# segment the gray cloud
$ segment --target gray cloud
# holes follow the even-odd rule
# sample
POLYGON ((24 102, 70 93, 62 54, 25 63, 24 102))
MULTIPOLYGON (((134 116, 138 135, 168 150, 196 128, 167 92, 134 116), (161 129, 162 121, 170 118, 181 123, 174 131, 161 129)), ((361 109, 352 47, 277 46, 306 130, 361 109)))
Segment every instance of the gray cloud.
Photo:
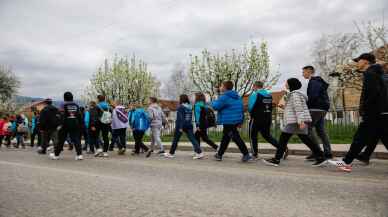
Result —
POLYGON ((151 70, 160 80, 166 80, 176 62, 188 63, 189 54, 199 54, 202 49, 206 48, 213 52, 221 52, 235 48, 240 48, 251 41, 268 40, 272 64, 283 73, 282 80, 290 76, 298 76, 302 65, 311 63, 311 46, 323 33, 350 32, 355 30, 353 20, 381 20, 383 11, 387 11, 388 4, 385 0, 362 1, 309 1, 305 0, 283 1, 278 0, 265 2, 250 0, 236 1, 232 0, 194 1, 173 0, 115 1, 79 1, 75 0, 51 1, 0 0, 0 24, 2 31, 0 38, 0 64, 10 65, 22 81, 21 95, 60 97, 65 89, 80 93, 97 67, 102 64, 105 57, 111 57, 116 54, 129 56, 135 54, 147 62, 151 70))

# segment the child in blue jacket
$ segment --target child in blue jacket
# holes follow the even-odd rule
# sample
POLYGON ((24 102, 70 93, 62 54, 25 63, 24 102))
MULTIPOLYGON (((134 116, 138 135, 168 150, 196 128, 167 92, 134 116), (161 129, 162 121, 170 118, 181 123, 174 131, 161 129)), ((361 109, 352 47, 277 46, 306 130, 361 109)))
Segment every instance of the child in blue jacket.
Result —
POLYGON ((174 158, 175 156, 175 152, 177 148, 179 140, 183 133, 184 132, 185 132, 187 136, 191 143, 192 143, 195 154, 194 153, 193 159, 202 159, 204 156, 198 142, 195 138, 193 130, 192 117, 192 107, 190 103, 189 98, 187 95, 181 95, 180 98, 180 104, 178 107, 177 112, 176 125, 173 142, 169 153, 166 153, 165 156, 167 158, 174 158))

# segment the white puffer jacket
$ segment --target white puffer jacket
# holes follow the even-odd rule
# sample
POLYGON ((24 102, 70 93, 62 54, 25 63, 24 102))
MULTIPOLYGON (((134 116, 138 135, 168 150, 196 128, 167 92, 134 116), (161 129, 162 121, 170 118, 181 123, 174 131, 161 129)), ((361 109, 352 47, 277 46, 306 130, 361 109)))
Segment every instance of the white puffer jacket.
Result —
POLYGON ((307 96, 305 95, 301 92, 297 90, 288 93, 285 97, 284 119, 284 121, 285 125, 299 123, 297 124, 303 123, 301 122, 307 123, 312 121, 311 116, 309 110, 307 106, 307 96))

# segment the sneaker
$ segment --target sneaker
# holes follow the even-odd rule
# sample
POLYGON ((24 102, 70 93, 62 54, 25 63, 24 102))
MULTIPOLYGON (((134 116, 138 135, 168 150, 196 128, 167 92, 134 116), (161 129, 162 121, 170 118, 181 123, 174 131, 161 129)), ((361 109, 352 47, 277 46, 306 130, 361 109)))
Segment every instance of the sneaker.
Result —
POLYGON ((324 158, 317 160, 316 161, 312 166, 314 167, 318 167, 326 165, 328 163, 326 159, 324 158))
POLYGON ((166 153, 164 155, 165 158, 175 158, 175 155, 174 154, 166 153))
POLYGON ((40 149, 36 152, 41 155, 45 155, 46 153, 46 151, 42 149, 40 149))
POLYGON ((286 160, 287 159, 289 154, 289 150, 287 146, 286 148, 283 156, 283 160, 286 160))
POLYGON ((308 156, 304 159, 307 161, 315 161, 316 159, 314 155, 312 154, 308 156))
POLYGON ((342 160, 328 160, 328 163, 331 165, 335 166, 340 170, 346 172, 351 172, 352 170, 352 166, 351 164, 347 164, 342 160))
POLYGON ((193 158, 194 160, 201 159, 205 156, 204 155, 202 152, 198 154, 196 153, 194 157, 193 155, 193 158))
POLYGON ((362 155, 360 155, 356 157, 356 159, 364 164, 364 165, 368 166, 370 164, 370 160, 366 158, 361 156, 362 155))
POLYGON ((47 148, 47 152, 48 150, 49 152, 54 150, 54 147, 52 146, 50 146, 47 148))
POLYGON ((95 153, 95 157, 101 157, 103 152, 102 149, 97 149, 97 152, 95 153))
POLYGON ((223 160, 222 156, 217 153, 214 155, 214 159, 217 161, 222 161, 223 160))
POLYGON ((252 160, 252 158, 250 154, 247 154, 243 156, 241 160, 243 162, 247 162, 251 160, 252 160))
POLYGON ((77 161, 82 160, 84 159, 82 155, 79 155, 75 157, 76 162, 77 161))
POLYGON ((147 150, 146 157, 147 158, 149 158, 153 152, 153 150, 149 150, 148 152, 147 150))
POLYGON ((160 150, 157 154, 160 154, 158 155, 163 154, 166 152, 164 150, 160 150))
POLYGON ((255 160, 256 161, 260 159, 258 155, 259 154, 252 154, 251 158, 252 156, 252 160, 255 160))
POLYGON ((107 152, 103 152, 102 157, 109 157, 108 153, 107 152))
POLYGON ((89 151, 85 153, 89 155, 94 155, 96 153, 93 151, 89 151))
POLYGON ((50 153, 49 158, 52 160, 59 160, 59 156, 55 156, 55 154, 54 153, 50 153))
POLYGON ((124 149, 119 149, 117 152, 118 155, 124 155, 126 150, 124 149))
POLYGON ((280 163, 280 161, 274 158, 270 158, 272 159, 266 159, 268 160, 264 159, 262 160, 264 164, 268 165, 269 166, 273 166, 278 167, 280 163))

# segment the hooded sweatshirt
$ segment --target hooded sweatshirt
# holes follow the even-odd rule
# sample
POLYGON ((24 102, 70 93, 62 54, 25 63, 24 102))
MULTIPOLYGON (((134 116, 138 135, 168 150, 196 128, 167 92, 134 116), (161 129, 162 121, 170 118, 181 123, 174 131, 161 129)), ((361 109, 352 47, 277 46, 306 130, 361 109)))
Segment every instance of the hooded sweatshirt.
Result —
POLYGON ((112 123, 111 125, 112 129, 119 129, 128 128, 129 125, 127 113, 126 114, 125 107, 123 106, 116 106, 114 110, 113 109, 112 118, 112 123))
POLYGON ((194 106, 194 115, 195 119, 196 127, 199 127, 203 125, 203 122, 201 125, 201 121, 202 123, 204 117, 203 116, 204 114, 203 109, 207 109, 207 105, 202 101, 198 101, 200 102, 196 102, 194 106))
POLYGON ((327 90, 328 90, 329 85, 325 80, 318 76, 314 76, 316 77, 311 77, 311 78, 308 84, 307 91, 307 95, 308 99, 307 104, 309 109, 311 110, 315 110, 328 111, 330 107, 330 102, 327 90))
POLYGON ((177 131, 183 129, 189 129, 187 130, 193 129, 192 120, 192 105, 187 103, 183 103, 178 106, 177 112, 176 125, 176 129, 177 131))
POLYGON ((360 114, 363 118, 363 120, 367 120, 376 121, 379 117, 379 115, 383 112, 385 104, 385 100, 384 100, 386 92, 385 91, 385 85, 383 75, 384 77, 384 71, 381 65, 377 64, 372 64, 367 70, 364 74, 363 81, 363 85, 360 100, 360 114))
POLYGON ((303 94, 300 90, 294 90, 287 94, 285 97, 284 120, 285 125, 292 124, 298 124, 302 123, 311 122, 311 117, 306 103, 307 99, 307 96, 303 94))
POLYGON ((165 114, 164 113, 159 105, 155 103, 154 103, 150 105, 147 110, 148 111, 148 115, 151 123, 150 122, 151 127, 156 128, 162 128, 163 126, 163 124, 166 120, 165 114))
POLYGON ((225 91, 219 98, 211 103, 211 106, 217 111, 217 121, 219 125, 230 125, 241 124, 243 121, 244 117, 243 102, 241 98, 236 91, 232 90, 228 90, 230 91, 225 91))

